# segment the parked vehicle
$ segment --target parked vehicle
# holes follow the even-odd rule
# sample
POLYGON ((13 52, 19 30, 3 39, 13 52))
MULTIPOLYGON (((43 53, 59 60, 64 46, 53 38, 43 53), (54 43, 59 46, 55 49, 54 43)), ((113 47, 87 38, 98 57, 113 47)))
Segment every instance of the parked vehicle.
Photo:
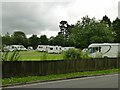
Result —
POLYGON ((38 46, 36 50, 40 52, 46 52, 47 51, 47 47, 50 45, 38 45, 38 46))
POLYGON ((21 50, 23 51, 28 50, 22 45, 8 45, 10 46, 5 46, 4 49, 4 51, 8 51, 21 50))
POLYGON ((98 58, 96 57, 106 58, 104 57, 111 58, 117 58, 120 52, 120 43, 92 43, 94 44, 90 44, 88 47, 88 50, 90 54, 88 55, 91 57, 98 58))
POLYGON ((47 48, 47 52, 50 53, 54 53, 58 54, 62 52, 62 47, 60 46, 48 46, 47 48))
POLYGON ((27 50, 34 50, 33 47, 29 46, 28 46, 27 50))
POLYGON ((73 47, 63 47, 56 45, 57 46, 44 45, 37 45, 39 46, 35 49, 38 51, 42 52, 55 53, 61 53, 62 51, 66 51, 71 48, 75 48, 73 47))

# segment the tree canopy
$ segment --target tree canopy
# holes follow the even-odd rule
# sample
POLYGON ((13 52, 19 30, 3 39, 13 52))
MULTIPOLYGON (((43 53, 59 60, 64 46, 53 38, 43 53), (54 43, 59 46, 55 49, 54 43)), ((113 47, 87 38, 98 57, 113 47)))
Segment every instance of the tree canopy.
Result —
POLYGON ((73 46, 79 48, 83 48, 88 47, 89 44, 94 43, 100 43, 115 42, 120 43, 120 19, 116 18, 112 23, 109 17, 105 15, 101 20, 97 20, 94 18, 90 18, 87 16, 84 17, 77 21, 75 24, 69 25, 67 21, 63 20, 64 21, 60 21, 59 26, 60 32, 59 30, 58 35, 54 36, 50 37, 52 38, 47 38, 47 36, 46 35, 42 35, 39 37, 38 38, 36 34, 35 36, 34 33, 31 37, 27 38, 25 33, 21 31, 17 31, 15 32, 11 35, 7 32, 8 33, 3 36, 2 37, 2 41, 3 45, 7 45, 20 44, 24 45, 26 47, 31 46, 35 49, 36 49, 38 45, 58 45, 67 47, 68 46, 73 46))

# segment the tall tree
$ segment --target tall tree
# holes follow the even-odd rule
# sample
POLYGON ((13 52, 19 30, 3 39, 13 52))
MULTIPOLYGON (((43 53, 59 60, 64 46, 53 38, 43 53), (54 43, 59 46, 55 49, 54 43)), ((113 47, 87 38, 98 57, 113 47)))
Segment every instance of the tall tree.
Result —
POLYGON ((34 50, 35 49, 37 48, 37 47, 40 43, 40 41, 38 37, 36 37, 38 36, 33 34, 29 39, 29 46, 32 46, 34 50))
POLYGON ((58 32, 58 34, 54 39, 54 44, 56 45, 65 46, 65 42, 64 35, 63 36, 62 32, 58 32))
POLYGON ((74 25, 69 25, 67 21, 61 21, 59 27, 60 27, 60 32, 59 31, 56 39, 59 41, 59 40, 62 40, 62 43, 60 43, 60 45, 62 44, 62 46, 71 46, 71 44, 70 44, 70 34, 71 34, 71 30, 74 25), (62 43, 63 43, 63 44, 62 43))
POLYGON ((105 17, 104 15, 101 21, 102 22, 103 22, 110 27, 111 27, 111 22, 109 18, 107 18, 109 17, 105 15, 105 17))
POLYGON ((48 43, 48 39, 46 35, 41 35, 40 38, 40 44, 43 45, 47 45, 48 43))
POLYGON ((61 21, 59 27, 60 27, 60 31, 64 36, 64 38, 68 38, 70 31, 69 29, 70 25, 66 22, 68 21, 61 21))
POLYGON ((6 35, 2 37, 2 43, 4 47, 4 45, 8 45, 12 44, 12 42, 10 34, 7 32, 7 34, 4 34, 6 35))
POLYGON ((53 36, 51 36, 48 41, 49 41, 49 45, 55 45, 55 37, 53 36))
POLYGON ((93 43, 108 42, 113 42, 113 38, 114 39, 112 34, 112 30, 108 27, 107 27, 105 23, 101 23, 97 21, 93 18, 91 19, 88 17, 84 17, 83 16, 82 21, 77 22, 73 28, 72 27, 72 32, 71 36, 72 40, 73 41, 75 46, 80 48, 84 48, 88 46, 89 44, 93 43))
POLYGON ((12 44, 20 45, 18 44, 23 45, 24 45, 26 48, 28 44, 28 40, 24 32, 20 31, 16 31, 16 33, 15 31, 11 37, 12 39, 12 44))
POLYGON ((112 27, 115 37, 115 42, 119 42, 120 44, 120 19, 118 18, 117 18, 113 21, 112 26, 112 27))

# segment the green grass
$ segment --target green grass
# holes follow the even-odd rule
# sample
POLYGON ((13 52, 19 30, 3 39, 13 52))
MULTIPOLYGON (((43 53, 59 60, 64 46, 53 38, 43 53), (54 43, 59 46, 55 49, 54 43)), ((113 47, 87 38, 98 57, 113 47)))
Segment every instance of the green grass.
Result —
POLYGON ((46 76, 31 76, 19 78, 13 78, 15 77, 2 79, 2 85, 4 86, 9 84, 24 83, 34 81, 38 81, 42 80, 40 81, 47 80, 53 80, 63 78, 68 78, 80 76, 96 75, 105 74, 109 74, 118 73, 118 69, 109 69, 111 70, 106 70, 94 71, 80 72, 73 73, 63 74, 48 75, 46 76))
MULTIPOLYGON (((18 61, 35 61, 48 60, 62 60, 63 58, 63 54, 49 54, 44 52, 32 51, 20 51, 19 55, 20 53, 20 59, 19 57, 18 61)), ((13 53, 14 52, 9 52, 8 57, 10 57, 13 53)))

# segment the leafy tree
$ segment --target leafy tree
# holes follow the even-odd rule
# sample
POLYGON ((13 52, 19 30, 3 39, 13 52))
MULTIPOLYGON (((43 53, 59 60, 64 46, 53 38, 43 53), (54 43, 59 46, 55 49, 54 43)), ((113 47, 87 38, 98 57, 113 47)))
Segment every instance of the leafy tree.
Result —
POLYGON ((109 18, 105 15, 105 17, 104 15, 101 21, 102 22, 103 22, 110 27, 111 27, 111 22, 109 18))
POLYGON ((4 45, 8 45, 12 44, 12 42, 10 34, 7 32, 7 34, 4 34, 6 35, 2 37, 2 44, 4 45))
POLYGON ((116 42, 120 43, 120 19, 118 18, 117 18, 113 21, 112 25, 112 29, 115 36, 115 42, 116 42))
POLYGON ((36 37, 38 36, 33 34, 29 39, 29 45, 33 47, 33 49, 36 49, 37 47, 40 43, 40 41, 38 37, 36 37))
POLYGON ((113 38, 114 39, 112 34, 112 30, 108 27, 107 27, 105 23, 100 23, 100 22, 95 20, 95 18, 90 19, 87 15, 86 17, 83 17, 81 23, 79 20, 72 29, 72 31, 71 38, 74 43, 75 47, 83 48, 87 47, 90 43, 94 43, 109 42, 113 42, 113 38))
POLYGON ((41 35, 40 40, 40 44, 43 45, 47 45, 48 43, 48 39, 46 35, 41 35))
POLYGON ((55 37, 53 36, 51 36, 48 41, 49 41, 49 45, 55 45, 55 37))
POLYGON ((56 45, 65 46, 64 43, 65 45, 65 41, 64 36, 60 31, 58 34, 54 39, 54 44, 56 45))
POLYGON ((68 29, 69 25, 68 25, 67 21, 61 21, 59 27, 60 27, 60 31, 65 37, 65 39, 68 35, 68 29))
POLYGON ((27 38, 24 32, 20 31, 16 31, 16 33, 15 31, 11 37, 12 39, 12 44, 20 45, 24 45, 26 48, 28 44, 28 42, 27 38))
POLYGON ((59 26, 60 28, 60 32, 58 32, 58 35, 56 37, 57 44, 60 40, 61 41, 63 42, 59 43, 59 45, 64 46, 71 46, 70 36, 71 32, 71 30, 74 25, 70 25, 66 22, 68 21, 61 21, 59 26))

